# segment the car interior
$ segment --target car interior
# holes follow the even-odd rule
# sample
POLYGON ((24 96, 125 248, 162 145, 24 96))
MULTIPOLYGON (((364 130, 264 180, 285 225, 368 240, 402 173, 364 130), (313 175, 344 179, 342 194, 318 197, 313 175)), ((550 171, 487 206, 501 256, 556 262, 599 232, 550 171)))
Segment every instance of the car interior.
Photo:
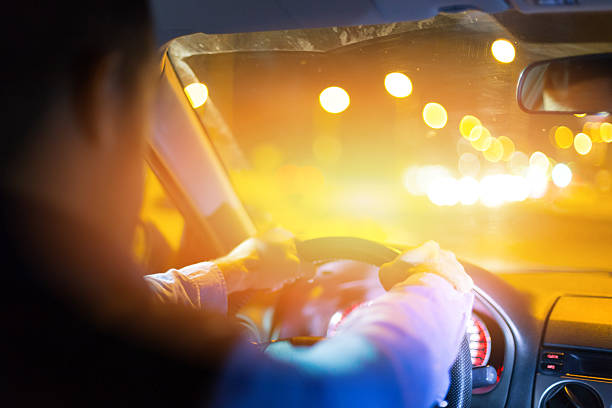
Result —
POLYGON ((443 407, 612 407, 612 160, 606 152, 612 139, 612 3, 606 0, 470 0, 366 1, 228 0, 222 1, 152 2, 160 51, 160 70, 152 135, 148 149, 145 197, 133 251, 149 273, 219 257, 247 238, 279 224, 296 234, 299 256, 318 265, 315 279, 298 281, 276 292, 248 292, 230 295, 230 315, 243 325, 254 342, 271 349, 284 342, 304 348, 333 335, 337 325, 358 305, 379 295, 396 282, 392 276, 379 276, 378 267, 402 251, 432 238, 456 254, 475 283, 475 303, 464 345, 451 372, 451 387, 443 407))

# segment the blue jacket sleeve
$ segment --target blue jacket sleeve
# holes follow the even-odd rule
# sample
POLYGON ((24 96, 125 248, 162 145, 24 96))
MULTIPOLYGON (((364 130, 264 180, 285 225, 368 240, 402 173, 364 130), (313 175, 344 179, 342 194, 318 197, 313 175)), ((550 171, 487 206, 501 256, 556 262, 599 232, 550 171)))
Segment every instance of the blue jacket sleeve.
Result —
POLYGON ((221 407, 262 406, 271 407, 352 407, 356 406, 379 407, 429 407, 443 399, 449 384, 449 370, 455 358, 469 318, 473 300, 473 295, 457 292, 447 281, 436 275, 423 273, 413 276, 403 285, 356 309, 341 324, 335 336, 309 348, 297 348, 283 343, 271 348, 265 354, 246 342, 236 348, 216 389, 214 405, 221 407))

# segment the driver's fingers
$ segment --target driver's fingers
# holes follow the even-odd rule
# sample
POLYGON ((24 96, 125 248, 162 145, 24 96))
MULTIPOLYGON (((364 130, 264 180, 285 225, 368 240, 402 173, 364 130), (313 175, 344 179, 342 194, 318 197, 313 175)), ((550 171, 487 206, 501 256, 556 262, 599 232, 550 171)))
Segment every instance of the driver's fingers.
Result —
POLYGON ((441 250, 439 244, 434 241, 427 241, 422 245, 416 248, 406 251, 400 255, 397 259, 410 264, 416 264, 436 262, 439 257, 439 254, 441 250))
POLYGON ((419 247, 405 252, 393 261, 387 264, 381 266, 379 274, 381 282, 387 290, 395 284, 405 281, 409 276, 418 273, 434 273, 444 278, 448 281, 460 292, 466 293, 472 290, 473 286, 473 281, 465 271, 464 267, 458 262, 454 253, 445 250, 441 250, 439 245, 433 241, 429 241, 419 247))
POLYGON ((441 275, 451 282, 458 291, 465 293, 470 292, 473 288, 474 284, 472 279, 465 271, 463 264, 459 263, 454 253, 442 250, 440 253, 438 272, 441 275))

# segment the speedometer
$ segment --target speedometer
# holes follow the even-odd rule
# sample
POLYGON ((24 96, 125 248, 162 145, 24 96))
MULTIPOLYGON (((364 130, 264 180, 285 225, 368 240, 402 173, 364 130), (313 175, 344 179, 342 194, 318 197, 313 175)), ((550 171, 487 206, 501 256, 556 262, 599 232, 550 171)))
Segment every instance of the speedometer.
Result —
POLYGON ((483 366, 487 364, 491 353, 491 341, 489 332, 484 322, 477 315, 472 314, 468 327, 469 344, 470 348, 472 363, 473 366, 483 366))

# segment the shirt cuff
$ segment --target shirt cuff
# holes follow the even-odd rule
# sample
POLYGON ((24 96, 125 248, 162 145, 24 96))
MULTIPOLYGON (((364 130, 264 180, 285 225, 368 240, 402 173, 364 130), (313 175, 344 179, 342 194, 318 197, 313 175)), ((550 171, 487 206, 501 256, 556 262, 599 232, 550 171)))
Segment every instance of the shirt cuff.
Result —
POLYGON ((209 311, 227 313, 228 306, 226 282, 220 269, 214 262, 202 262, 179 269, 172 269, 164 273, 153 274, 145 276, 145 279, 154 292, 161 300, 186 304, 209 311))

